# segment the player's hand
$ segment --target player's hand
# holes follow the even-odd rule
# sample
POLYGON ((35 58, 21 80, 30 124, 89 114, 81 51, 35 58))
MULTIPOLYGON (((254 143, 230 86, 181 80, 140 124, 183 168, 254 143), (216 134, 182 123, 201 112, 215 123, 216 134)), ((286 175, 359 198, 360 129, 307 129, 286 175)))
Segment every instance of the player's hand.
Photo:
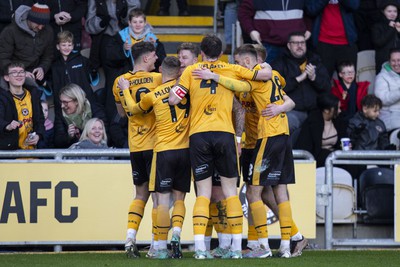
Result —
POLYGON ((18 121, 14 120, 4 128, 8 131, 11 131, 17 129, 21 126, 21 123, 18 121))
POLYGON ((129 89, 129 81, 123 77, 121 77, 120 79, 119 77, 118 83, 118 87, 119 87, 121 91, 128 89, 129 89))
POLYGON ((124 48, 124 50, 131 50, 132 44, 129 43, 129 38, 127 37, 125 42, 123 46, 124 48))
POLYGON ((206 80, 214 80, 216 75, 215 73, 211 72, 212 71, 206 68, 198 68, 192 71, 192 75, 196 78, 206 80))
POLYGON ((44 77, 44 71, 42 67, 37 67, 39 68, 35 68, 32 72, 34 75, 35 79, 39 80, 41 81, 44 77))
POLYGON ((250 38, 254 41, 261 45, 262 45, 260 34, 258 31, 254 30, 250 32, 250 38))
POLYGON ((272 104, 268 104, 266 108, 261 112, 262 116, 266 118, 267 120, 271 119, 271 118, 276 116, 281 113, 282 113, 282 106, 271 103, 272 104))

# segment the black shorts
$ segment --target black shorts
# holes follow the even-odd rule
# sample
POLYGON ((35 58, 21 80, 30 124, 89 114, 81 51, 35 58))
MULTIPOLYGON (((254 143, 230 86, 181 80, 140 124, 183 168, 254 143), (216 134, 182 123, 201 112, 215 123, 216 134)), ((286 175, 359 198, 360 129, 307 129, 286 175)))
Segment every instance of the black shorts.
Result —
POLYGON ((238 156, 235 136, 233 134, 225 132, 200 132, 202 133, 197 133, 190 136, 190 156, 191 164, 195 181, 200 181, 212 176, 215 170, 222 176, 229 178, 238 177, 239 172, 238 161, 238 156))
POLYGON ((150 173, 151 169, 151 165, 153 154, 153 150, 145 150, 147 151, 135 152, 130 152, 130 159, 132 171, 133 181, 134 185, 141 185, 146 182, 149 182, 150 173))
POLYGON ((294 165, 291 142, 289 135, 279 135, 267 138, 258 139, 254 151, 250 167, 249 168, 249 176, 248 183, 251 185, 260 185, 265 186, 283 184, 290 184, 295 183, 294 169, 294 165))
POLYGON ((191 176, 191 170, 189 154, 189 148, 185 149, 171 150, 159 152, 154 152, 153 159, 153 163, 149 186, 149 191, 161 192, 171 192, 172 189, 183 192, 190 192, 191 176))
POLYGON ((243 182, 247 182, 248 180, 249 173, 249 169, 251 162, 254 150, 255 149, 242 149, 241 156, 241 168, 242 172, 243 182))

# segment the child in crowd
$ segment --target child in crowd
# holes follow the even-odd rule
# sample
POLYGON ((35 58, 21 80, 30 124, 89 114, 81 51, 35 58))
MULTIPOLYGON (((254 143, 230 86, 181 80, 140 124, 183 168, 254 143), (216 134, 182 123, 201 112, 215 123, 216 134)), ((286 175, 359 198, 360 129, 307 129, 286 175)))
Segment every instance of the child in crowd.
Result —
POLYGON ((148 24, 146 20, 146 16, 142 10, 138 9, 134 9, 129 12, 128 17, 128 22, 129 26, 123 29, 119 32, 120 42, 122 45, 123 51, 125 58, 129 60, 129 65, 128 70, 133 69, 134 62, 131 51, 131 47, 136 43, 144 41, 150 42, 154 44, 156 48, 156 53, 158 57, 155 66, 157 72, 163 60, 167 56, 163 45, 152 31, 152 27, 148 24))
POLYGON ((352 148, 354 150, 384 150, 389 148, 389 141, 387 132, 383 121, 378 118, 380 111, 382 107, 382 102, 379 98, 374 95, 365 95, 361 102, 362 108, 363 109, 358 112, 350 119, 349 124, 347 129, 347 133, 351 140, 352 148))
POLYGON ((45 122, 44 120, 45 131, 43 140, 40 140, 38 144, 38 148, 53 148, 54 146, 54 125, 53 121, 50 120, 48 116, 49 114, 49 108, 48 103, 46 100, 42 100, 41 103, 44 118, 45 122))
POLYGON ((58 32, 56 49, 60 51, 60 55, 54 62, 51 69, 51 85, 53 89, 55 111, 60 110, 61 106, 58 98, 61 88, 71 83, 79 85, 85 93, 87 98, 91 104, 99 107, 91 86, 90 85, 90 77, 89 73, 88 60, 78 52, 74 50, 74 38, 72 33, 68 31, 58 32))
POLYGON ((364 96, 367 95, 370 82, 366 81, 358 82, 355 81, 356 73, 354 63, 347 61, 341 61, 337 67, 337 72, 340 79, 333 79, 333 86, 331 89, 332 94, 336 96, 340 101, 340 105, 341 113, 337 119, 338 125, 339 125, 338 132, 340 136, 344 136, 347 128, 349 119, 353 117, 356 113, 362 109, 361 105, 361 101, 364 96))

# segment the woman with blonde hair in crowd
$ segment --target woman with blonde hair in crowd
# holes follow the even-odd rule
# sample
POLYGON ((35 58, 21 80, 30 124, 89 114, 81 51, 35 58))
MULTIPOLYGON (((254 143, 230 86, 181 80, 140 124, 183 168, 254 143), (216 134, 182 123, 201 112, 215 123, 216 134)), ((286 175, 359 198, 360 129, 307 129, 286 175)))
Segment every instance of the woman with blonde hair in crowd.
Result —
POLYGON ((61 89, 59 95, 59 99, 61 106, 61 111, 56 110, 54 128, 55 135, 54 146, 60 148, 67 148, 79 140, 86 123, 93 117, 97 117, 95 110, 92 110, 92 107, 81 87, 75 84, 71 83, 61 89))

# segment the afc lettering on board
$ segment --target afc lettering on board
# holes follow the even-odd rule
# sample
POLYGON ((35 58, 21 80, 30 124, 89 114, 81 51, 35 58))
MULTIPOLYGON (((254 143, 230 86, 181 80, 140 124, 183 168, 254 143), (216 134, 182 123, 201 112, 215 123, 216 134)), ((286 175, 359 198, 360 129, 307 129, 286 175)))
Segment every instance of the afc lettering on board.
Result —
MULTIPOLYGON (((39 198, 38 192, 42 190, 52 190, 52 182, 48 181, 40 181, 34 182, 34 181, 30 183, 30 192, 29 203, 24 203, 22 199, 21 187, 19 182, 7 182, 4 192, 0 196, 4 195, 2 208, 0 218, 0 223, 7 223, 10 215, 13 214, 17 216, 18 223, 26 223, 25 210, 24 205, 30 205, 29 223, 38 223, 38 211, 40 206, 43 207, 47 206, 47 198, 39 198)), ((63 193, 64 189, 70 191, 70 197, 77 198, 78 196, 78 187, 74 182, 68 181, 63 181, 56 184, 54 188, 54 218, 61 223, 73 223, 78 217, 78 207, 70 207, 70 211, 69 214, 62 214, 63 193)))

